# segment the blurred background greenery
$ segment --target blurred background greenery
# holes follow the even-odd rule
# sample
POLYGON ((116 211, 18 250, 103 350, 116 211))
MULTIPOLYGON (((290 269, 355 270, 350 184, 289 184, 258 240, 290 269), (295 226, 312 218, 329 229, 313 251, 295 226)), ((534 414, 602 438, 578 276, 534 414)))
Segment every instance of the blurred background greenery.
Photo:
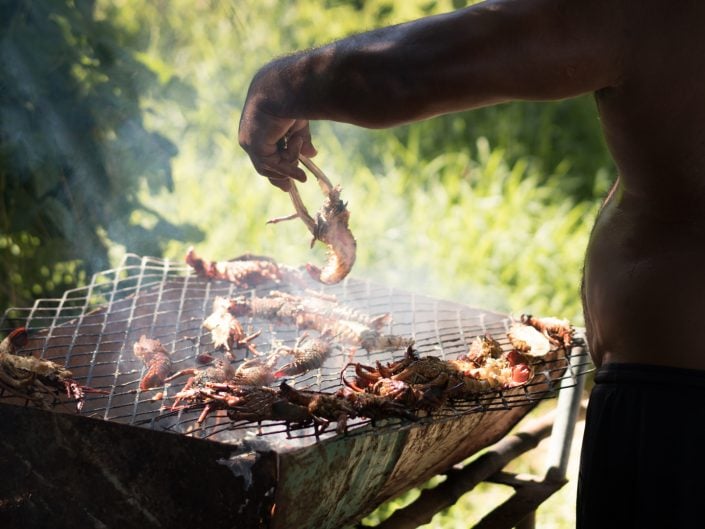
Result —
MULTIPOLYGON (((251 251, 294 265, 323 259, 323 249, 308 249, 308 233, 300 222, 266 225, 265 220, 292 212, 289 198, 256 174, 236 141, 237 124, 249 81, 257 69, 273 57, 326 43, 349 34, 465 6, 473 2, 452 0, 103 0, 0 0, 0 190, 0 307, 25 306, 37 298, 55 296, 86 281, 93 273, 116 265, 125 252, 181 259, 190 244, 208 259, 227 259, 251 251)), ((594 215, 616 172, 603 142, 592 96, 554 102, 517 102, 445 116, 389 130, 371 131, 336 123, 312 124, 318 164, 343 187, 359 252, 353 275, 489 309, 566 317, 582 326, 579 289, 583 257, 594 215)), ((305 201, 313 207, 320 202, 317 186, 301 186, 305 201)), ((432 527, 456 527, 446 514, 432 527)), ((462 520, 466 503, 451 509, 462 520)))

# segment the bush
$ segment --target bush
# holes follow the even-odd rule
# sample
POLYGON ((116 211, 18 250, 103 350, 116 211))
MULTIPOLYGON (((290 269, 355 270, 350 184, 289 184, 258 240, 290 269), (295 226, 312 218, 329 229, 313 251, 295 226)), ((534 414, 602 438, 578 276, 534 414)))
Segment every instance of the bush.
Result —
POLYGON ((143 182, 151 190, 172 189, 171 160, 178 153, 175 145, 162 134, 146 128, 143 119, 142 96, 160 87, 156 74, 136 58, 138 49, 130 34, 96 17, 92 1, 2 2, 0 6, 1 71, 0 110, 0 274, 7 278, 0 286, 0 305, 29 303, 34 297, 59 295, 63 290, 85 280, 86 276, 110 266, 109 251, 114 244, 128 245, 133 251, 159 254, 162 246, 150 231, 132 221, 138 213, 151 216, 157 226, 170 229, 173 237, 179 236, 175 226, 166 223, 161 215, 145 208, 138 197, 143 182))

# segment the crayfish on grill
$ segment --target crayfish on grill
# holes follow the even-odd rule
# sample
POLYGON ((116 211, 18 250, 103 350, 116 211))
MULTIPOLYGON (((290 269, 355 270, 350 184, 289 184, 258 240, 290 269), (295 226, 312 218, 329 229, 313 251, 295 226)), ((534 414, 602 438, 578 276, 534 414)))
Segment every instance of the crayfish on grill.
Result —
POLYGON ((295 376, 320 367, 333 349, 340 349, 339 345, 333 343, 330 338, 325 334, 318 337, 311 337, 307 333, 303 333, 297 340, 293 347, 287 347, 283 346, 276 349, 275 354, 280 355, 284 354, 293 356, 293 361, 284 365, 273 374, 277 378, 281 378, 287 376, 295 376))
POLYGON ((213 344, 216 349, 223 348, 228 356, 232 359, 231 349, 245 347, 254 355, 259 355, 254 344, 250 343, 260 335, 261 331, 257 331, 248 335, 244 331, 242 325, 230 311, 231 303, 228 298, 217 296, 214 301, 213 306, 213 311, 206 319, 202 325, 205 329, 210 330, 213 341, 213 344))
POLYGON ((266 359, 256 358, 246 360, 237 367, 232 380, 236 383, 243 385, 258 386, 266 386, 274 382, 277 377, 273 370, 278 358, 278 354, 272 354, 266 359))
POLYGON ((432 410, 441 407, 448 398, 457 399, 470 398, 480 393, 501 389, 508 389, 525 383, 532 377, 532 370, 528 361, 522 354, 516 351, 511 351, 497 358, 487 357, 479 367, 477 363, 478 359, 477 354, 471 359, 465 356, 452 360, 444 360, 433 356, 419 357, 410 346, 403 359, 384 365, 378 362, 375 367, 354 363, 347 365, 354 367, 356 378, 352 381, 343 376, 343 383, 354 391, 390 396, 404 402, 412 408, 432 410))
POLYGON ((302 427, 313 423, 313 419, 306 407, 292 402, 288 399, 278 389, 255 386, 242 386, 230 384, 214 384, 210 386, 218 391, 213 398, 226 404, 228 417, 234 421, 242 421, 257 422, 261 425, 261 421, 283 421, 287 423, 287 435, 291 424, 302 427))
POLYGON ((567 320, 563 320, 556 318, 537 318, 526 314, 521 316, 520 321, 514 322, 508 331, 507 335, 514 349, 524 355, 534 358, 545 358, 559 354, 565 354, 572 348, 573 342, 574 329, 567 320))
POLYGON ((147 371, 141 380, 139 386, 140 390, 145 390, 161 386, 165 383, 165 380, 172 374, 172 364, 170 355, 159 340, 146 338, 143 334, 138 341, 134 344, 133 349, 134 354, 137 358, 141 359, 147 368, 147 371))
POLYGON ((334 297, 313 293, 309 296, 305 297, 274 290, 265 297, 250 297, 240 296, 230 299, 229 310, 236 316, 250 316, 256 318, 294 322, 298 320, 309 323, 309 328, 321 329, 332 326, 337 321, 355 322, 362 330, 367 328, 378 331, 391 322, 391 316, 387 313, 373 316, 354 308, 338 303, 334 297))
POLYGON ((312 422, 306 408, 293 404, 283 397, 277 389, 263 386, 243 384, 229 382, 206 382, 189 390, 187 395, 182 396, 189 400, 192 406, 200 404, 204 406, 196 424, 201 424, 212 411, 218 409, 225 409, 229 419, 233 421, 261 422, 266 420, 273 421, 285 421, 287 425, 294 424, 302 427, 312 422))
POLYGON ((56 401, 56 395, 60 392, 65 392, 67 397, 75 399, 78 412, 82 409, 86 393, 94 393, 107 394, 108 392, 80 385, 72 377, 72 372, 56 363, 49 360, 37 358, 31 355, 20 355, 20 349, 29 343, 29 335, 25 327, 19 327, 10 332, 7 337, 0 342, 0 389, 16 397, 24 398, 41 408, 51 408, 56 401))
POLYGON ((312 235, 311 248, 317 239, 328 247, 328 259, 323 268, 309 263, 306 268, 310 276, 316 280, 325 284, 336 284, 343 280, 349 273, 356 259, 356 241, 348 225, 350 216, 346 203, 340 199, 341 186, 334 186, 324 173, 309 159, 300 154, 299 159, 316 178, 325 198, 324 204, 314 219, 308 212, 293 181, 290 184, 289 194, 295 209, 295 214, 289 216, 272 219, 267 223, 275 223, 299 217, 304 223, 312 235))
POLYGON ((563 348, 567 350, 572 346, 574 333, 575 329, 571 326, 568 320, 551 317, 537 318, 531 315, 525 314, 521 316, 520 322, 526 325, 531 326, 540 332, 551 342, 554 347, 563 348))
POLYGON ((368 394, 358 393, 342 390, 334 394, 330 394, 312 391, 297 390, 283 381, 280 386, 280 391, 282 395, 294 404, 305 407, 314 423, 314 427, 317 435, 323 432, 331 422, 336 422, 336 432, 340 434, 347 431, 348 420, 359 417, 369 418, 373 421, 394 417, 415 420, 415 415, 399 403, 389 398, 368 394))
MULTIPOLYGON (((171 409, 173 411, 177 409, 179 403, 183 400, 193 400, 199 398, 202 394, 203 390, 211 383, 224 383, 229 381, 235 376, 235 370, 227 359, 217 359, 210 365, 201 369, 193 368, 182 369, 164 380, 169 383, 179 377, 190 376, 183 388, 175 395, 175 399, 171 409)), ((210 411, 208 403, 198 422, 202 422, 210 411)))
POLYGON ((270 282, 277 284, 284 282, 301 283, 300 273, 294 269, 279 265, 271 258, 246 254, 229 261, 210 261, 203 259, 197 255, 193 247, 189 247, 185 260, 188 265, 192 267, 197 275, 209 279, 224 280, 232 283, 239 288, 245 289, 252 288, 270 282))
POLYGON ((229 311, 236 316, 246 315, 250 317, 276 320, 294 323, 302 329, 315 331, 335 338, 338 342, 361 347, 371 352, 393 349, 401 349, 413 344, 415 339, 409 337, 382 333, 382 328, 392 320, 389 314, 371 316, 357 310, 341 306, 336 303, 319 299, 305 298, 273 290, 268 297, 248 297, 240 296, 230 299, 229 311))

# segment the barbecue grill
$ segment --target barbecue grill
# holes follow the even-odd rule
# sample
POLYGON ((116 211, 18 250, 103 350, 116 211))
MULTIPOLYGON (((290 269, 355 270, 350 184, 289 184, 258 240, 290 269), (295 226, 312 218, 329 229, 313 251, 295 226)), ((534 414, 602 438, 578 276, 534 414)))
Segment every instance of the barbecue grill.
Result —
MULTIPOLYGON (((131 350, 142 335, 159 340, 171 354, 175 370, 194 367, 198 357, 213 350, 211 336, 202 326, 217 296, 261 296, 273 290, 325 296, 372 315, 390 313, 387 333, 413 337, 417 353, 451 359, 465 353, 474 338, 489 333, 507 350, 512 349, 506 336, 512 317, 352 278, 337 285, 268 283, 245 289, 234 284, 198 277, 186 264, 128 254, 118 268, 96 274, 87 287, 67 291, 61 299, 40 299, 30 308, 8 309, 0 322, 3 334, 20 324, 30 329, 30 341, 22 351, 67 366, 77 382, 105 392, 87 395, 79 414, 75 402, 59 399, 47 410, 30 407, 13 395, 0 395, 3 452, 0 467, 5 477, 0 485, 0 515, 11 521, 69 527, 301 527, 334 528, 357 522, 383 502, 419 484, 503 438, 539 401, 578 386, 590 362, 579 340, 567 356, 551 357, 539 365, 529 385, 482 393, 411 421, 403 419, 370 420, 361 418, 350 420, 344 433, 307 426, 294 428, 282 421, 233 421, 221 410, 197 422, 202 410, 193 405, 172 410, 173 397, 187 381, 180 378, 153 390, 139 390, 145 367, 131 350)), ((369 365, 400 360, 405 350, 341 350, 327 358, 321 367, 289 379, 295 388, 332 393, 341 387, 341 370, 351 359, 369 365)), ((302 332, 295 324, 242 317, 243 327, 262 331, 255 343, 260 352, 294 344, 302 332)), ((237 350, 237 363, 252 355, 247 350, 237 350)))

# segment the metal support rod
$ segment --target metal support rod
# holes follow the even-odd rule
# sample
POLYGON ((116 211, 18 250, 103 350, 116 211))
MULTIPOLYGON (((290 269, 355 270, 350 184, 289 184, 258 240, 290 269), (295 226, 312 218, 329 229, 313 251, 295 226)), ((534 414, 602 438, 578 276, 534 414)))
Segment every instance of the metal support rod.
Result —
POLYGON ((556 407, 556 417, 550 439, 549 451, 547 458, 547 478, 555 480, 562 480, 566 475, 575 426, 580 409, 585 380, 584 372, 588 369, 587 355, 584 354, 587 348, 584 336, 584 329, 576 329, 574 340, 577 344, 572 348, 569 369, 573 376, 565 376, 562 380, 556 407))

